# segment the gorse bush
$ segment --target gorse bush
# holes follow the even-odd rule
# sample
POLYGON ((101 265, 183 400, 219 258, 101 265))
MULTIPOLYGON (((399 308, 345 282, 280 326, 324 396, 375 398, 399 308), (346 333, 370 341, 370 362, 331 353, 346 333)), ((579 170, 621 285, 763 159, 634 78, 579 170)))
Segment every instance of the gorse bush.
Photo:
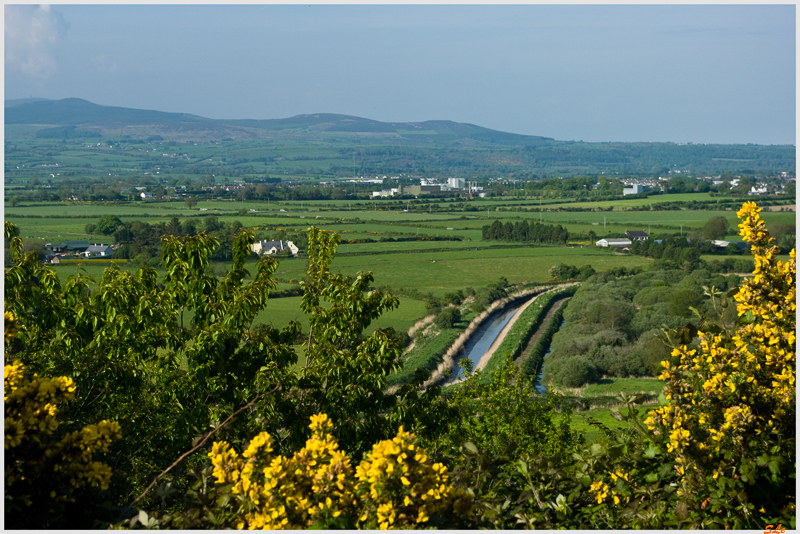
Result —
MULTIPOLYGON (((5 439, 4 443, 5 525, 10 528, 40 528, 57 522, 64 513, 65 505, 76 502, 78 492, 86 487, 107 490, 112 474, 110 466, 97 459, 108 451, 110 443, 121 438, 120 427, 117 422, 105 420, 71 432, 59 432, 58 414, 60 405, 75 397, 76 386, 69 377, 52 377, 26 376, 25 367, 18 359, 4 365, 5 439)), ((14 340, 18 329, 17 320, 11 312, 4 312, 6 344, 14 340)))
POLYGON ((791 251, 789 263, 776 260, 777 248, 767 232, 755 203, 747 202, 739 212, 741 235, 751 245, 755 260, 754 278, 745 279, 740 289, 730 292, 737 304, 739 322, 733 328, 707 320, 700 327, 698 349, 683 343, 674 349, 671 358, 662 363, 664 369, 660 378, 666 382, 665 394, 669 403, 653 412, 646 421, 649 428, 665 438, 667 450, 673 454, 682 477, 679 490, 693 504, 704 503, 716 511, 725 511, 736 528, 751 528, 764 522, 787 522, 794 514, 794 504, 784 498, 794 493, 796 470, 794 455, 796 439, 796 280, 795 251, 791 251))

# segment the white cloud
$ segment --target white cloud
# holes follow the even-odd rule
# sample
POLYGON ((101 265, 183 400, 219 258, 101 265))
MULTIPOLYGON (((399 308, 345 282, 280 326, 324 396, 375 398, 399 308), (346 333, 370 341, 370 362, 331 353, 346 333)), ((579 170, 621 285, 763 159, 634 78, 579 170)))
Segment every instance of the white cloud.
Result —
POLYGON ((52 10, 49 6, 5 5, 5 68, 19 71, 26 75, 43 79, 56 70, 56 64, 54 54, 57 45, 65 36, 69 26, 60 14, 52 10))

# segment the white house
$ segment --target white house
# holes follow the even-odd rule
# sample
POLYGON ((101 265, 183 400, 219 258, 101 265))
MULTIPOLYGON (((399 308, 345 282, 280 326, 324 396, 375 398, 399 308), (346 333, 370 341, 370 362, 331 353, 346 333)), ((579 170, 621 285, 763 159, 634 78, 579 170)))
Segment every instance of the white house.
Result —
POLYGON ((649 235, 644 231, 630 231, 626 230, 625 233, 631 240, 644 241, 649 239, 649 235))
POLYGON ((113 255, 114 251, 112 247, 102 244, 92 244, 84 252, 80 253, 87 258, 96 257, 105 257, 113 255))
POLYGON ((297 256, 299 250, 292 241, 282 242, 284 241, 257 241, 251 245, 251 250, 260 255, 269 255, 281 252, 287 250, 287 249, 291 251, 292 256, 297 256))
POLYGON ((624 247, 629 246, 633 243, 630 239, 624 238, 605 238, 596 242, 596 246, 607 247, 611 246, 616 247, 624 247))
POLYGON ((152 198, 153 196, 152 194, 144 192, 140 193, 141 198, 144 199, 152 198))

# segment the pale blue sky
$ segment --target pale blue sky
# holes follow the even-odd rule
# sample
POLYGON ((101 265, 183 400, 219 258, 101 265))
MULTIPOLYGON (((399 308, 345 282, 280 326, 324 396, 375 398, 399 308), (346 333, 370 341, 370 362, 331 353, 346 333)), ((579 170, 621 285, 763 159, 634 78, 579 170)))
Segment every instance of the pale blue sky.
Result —
POLYGON ((282 118, 305 113, 338 113, 396 122, 444 119, 475 124, 499 130, 566 140, 786 144, 796 143, 795 5, 638 5, 514 5, 510 6, 424 5, 171 5, 53 5, 49 7, 5 5, 5 99, 82 97, 98 104, 189 113, 212 118, 282 118))

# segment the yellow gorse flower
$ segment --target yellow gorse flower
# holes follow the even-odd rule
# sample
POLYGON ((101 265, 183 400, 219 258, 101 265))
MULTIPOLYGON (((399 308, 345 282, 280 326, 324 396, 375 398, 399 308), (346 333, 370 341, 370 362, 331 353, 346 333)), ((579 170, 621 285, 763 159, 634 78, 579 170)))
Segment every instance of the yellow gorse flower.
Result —
POLYGON ((644 422, 649 429, 669 437, 666 449, 674 454, 679 472, 686 476, 695 471, 704 472, 706 465, 717 465, 708 475, 714 480, 736 461, 723 459, 726 453, 737 451, 734 456, 745 454, 745 445, 751 436, 778 431, 779 426, 794 435, 794 414, 796 383, 796 254, 794 248, 787 263, 776 259, 779 252, 754 202, 745 202, 738 213, 740 234, 750 244, 754 259, 753 277, 744 279, 734 298, 740 320, 735 329, 716 333, 703 331, 698 332, 700 346, 698 351, 681 345, 672 352, 673 362, 665 361, 660 379, 666 381, 665 395, 670 402, 650 412, 644 422))
MULTIPOLYGON (((21 470, 37 473, 37 477, 47 477, 48 483, 56 485, 61 481, 74 488, 90 486, 108 489, 112 472, 109 466, 94 459, 96 454, 108 452, 110 444, 121 437, 121 430, 118 422, 102 421, 66 435, 55 443, 52 437, 58 427, 57 417, 59 404, 74 397, 76 384, 68 377, 40 377, 35 374, 29 379, 24 376, 25 366, 18 360, 4 366, 5 447, 7 458, 15 456, 17 448, 26 447, 25 460, 6 463, 5 478, 6 488, 22 481, 21 470), (39 459, 31 465, 31 449, 40 451, 39 459)), ((67 500, 65 496, 54 490, 50 497, 60 500, 67 500)), ((6 312, 6 325, 10 315, 6 312)))
POLYGON ((272 456, 271 437, 263 432, 251 440, 241 457, 225 441, 213 443, 210 455, 217 484, 233 484, 232 491, 245 497, 248 504, 238 518, 238 528, 284 529, 307 528, 344 515, 361 527, 384 529, 422 525, 428 522, 432 513, 443 515, 466 512, 471 509, 472 501, 467 493, 449 486, 446 466, 431 463, 426 453, 417 448, 414 435, 406 432, 401 427, 395 438, 374 444, 373 450, 354 472, 349 458, 341 451, 332 435, 333 424, 325 413, 311 416, 310 428, 313 434, 303 448, 291 457, 272 456))

